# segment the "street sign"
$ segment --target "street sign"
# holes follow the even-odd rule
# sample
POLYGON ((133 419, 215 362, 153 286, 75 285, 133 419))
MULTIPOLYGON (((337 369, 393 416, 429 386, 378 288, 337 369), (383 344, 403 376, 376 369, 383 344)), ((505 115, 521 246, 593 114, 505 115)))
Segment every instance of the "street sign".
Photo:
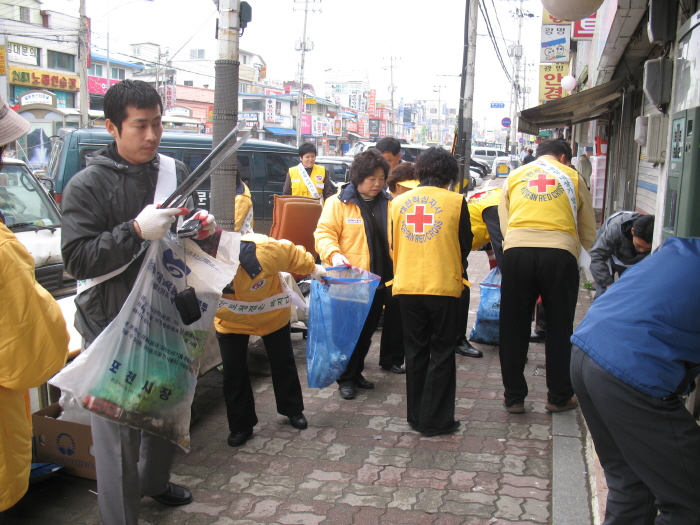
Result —
POLYGON ((501 123, 503 127, 510 127, 511 123, 511 119, 507 117, 506 117, 502 119, 501 123))
POLYGON ((521 138, 519 140, 520 143, 524 142, 524 140, 525 139, 521 138))
POLYGON ((491 102, 490 107, 492 108, 501 109, 505 108, 505 103, 503 102, 491 102))

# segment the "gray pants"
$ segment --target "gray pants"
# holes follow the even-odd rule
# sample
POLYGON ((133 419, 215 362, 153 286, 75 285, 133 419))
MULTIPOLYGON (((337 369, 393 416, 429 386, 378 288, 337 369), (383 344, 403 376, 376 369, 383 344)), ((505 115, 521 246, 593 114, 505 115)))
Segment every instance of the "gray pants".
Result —
POLYGON ((167 489, 172 461, 177 446, 164 438, 92 415, 91 422, 98 486, 98 506, 103 525, 137 525, 142 494, 148 496, 163 494, 167 489))
POLYGON ((700 524, 700 428, 679 399, 664 400, 646 395, 617 379, 601 367, 577 346, 572 346, 571 375, 572 383, 606 477, 609 490, 604 525, 683 525, 700 524))

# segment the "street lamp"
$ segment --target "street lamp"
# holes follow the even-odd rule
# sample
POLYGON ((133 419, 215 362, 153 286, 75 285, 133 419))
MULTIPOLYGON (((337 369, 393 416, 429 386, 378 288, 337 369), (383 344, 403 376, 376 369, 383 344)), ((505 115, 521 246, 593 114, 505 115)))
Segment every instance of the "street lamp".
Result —
POLYGON ((441 131, 441 124, 440 120, 441 110, 441 90, 447 86, 442 85, 434 86, 433 91, 438 93, 438 120, 437 129, 438 145, 442 144, 441 131))

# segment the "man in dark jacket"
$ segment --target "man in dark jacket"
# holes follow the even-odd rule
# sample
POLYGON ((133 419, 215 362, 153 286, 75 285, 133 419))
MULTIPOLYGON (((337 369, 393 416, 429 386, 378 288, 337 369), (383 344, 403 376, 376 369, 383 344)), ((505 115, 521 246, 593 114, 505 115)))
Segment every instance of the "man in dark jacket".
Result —
MULTIPOLYGON (((127 80, 111 87, 105 95, 104 108, 107 129, 116 141, 87 158, 87 167, 70 180, 63 195, 62 248, 63 259, 69 273, 79 280, 75 326, 84 339, 85 347, 89 346, 118 314, 134 285, 144 257, 143 240, 159 240, 171 229, 177 215, 183 214, 183 208, 158 208, 153 202, 165 200, 187 176, 187 169, 181 162, 156 154, 163 131, 161 120, 162 102, 156 90, 145 82, 127 80)), ((182 505, 192 501, 191 491, 169 482, 169 470, 176 447, 172 442, 148 433, 95 416, 91 420, 99 494, 98 502, 102 523, 106 525, 137 525, 141 496, 147 495, 166 505, 182 505)), ((213 217, 203 212, 201 218, 207 232, 214 231, 213 217)))
POLYGON ((596 284, 596 298, 603 294, 614 281, 615 273, 621 275, 628 267, 641 261, 650 253, 653 236, 654 216, 630 211, 621 211, 610 216, 604 224, 598 230, 596 240, 590 251, 591 262, 590 269, 596 284))

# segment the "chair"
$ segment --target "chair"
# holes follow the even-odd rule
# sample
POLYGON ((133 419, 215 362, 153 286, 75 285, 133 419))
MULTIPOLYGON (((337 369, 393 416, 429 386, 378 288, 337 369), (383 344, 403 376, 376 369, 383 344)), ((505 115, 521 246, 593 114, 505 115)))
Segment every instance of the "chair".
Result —
MULTIPOLYGON (((309 197, 274 195, 273 208, 273 220, 269 236, 275 239, 286 239, 297 245, 301 245, 316 258, 318 254, 315 249, 315 243, 313 234, 315 230, 322 211, 322 206, 318 200, 309 197)), ((298 281, 298 276, 294 277, 298 281)))

